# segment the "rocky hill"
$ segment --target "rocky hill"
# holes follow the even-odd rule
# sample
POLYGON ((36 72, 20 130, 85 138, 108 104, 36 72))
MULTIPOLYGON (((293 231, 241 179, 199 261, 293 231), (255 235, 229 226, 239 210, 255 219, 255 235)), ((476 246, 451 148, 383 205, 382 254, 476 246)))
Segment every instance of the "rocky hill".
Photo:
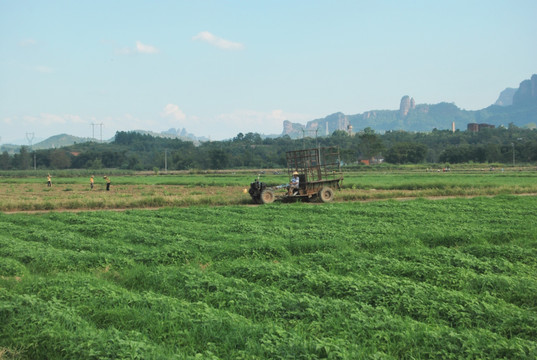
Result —
MULTIPOLYGON (((329 135, 338 130, 357 132, 369 127, 378 132, 397 130, 429 132, 435 129, 451 129, 453 121, 457 129, 466 130, 468 123, 486 123, 498 126, 502 125, 507 126, 511 123, 520 127, 528 126, 535 127, 537 123, 537 75, 533 74, 530 79, 522 81, 517 89, 508 88, 502 91, 496 103, 482 110, 472 111, 462 110, 452 103, 443 102, 436 104, 417 104, 413 97, 406 95, 402 97, 398 110, 371 110, 361 114, 349 115, 338 112, 319 119, 311 120, 305 124, 295 123, 285 120, 283 124, 283 132, 278 135, 267 135, 273 137, 287 135, 293 138, 324 136, 329 135)), ((60 134, 33 145, 33 149, 44 149, 67 146, 82 142, 96 141, 95 139, 78 137, 65 134, 60 134)), ((184 129, 176 129, 172 128, 166 131, 160 132, 137 130, 137 132, 158 137, 176 138, 197 143, 210 140, 205 137, 198 137, 189 133, 184 129)), ((19 151, 20 145, 3 144, 0 148, 1 152, 15 153, 19 151)))
POLYGON ((516 92, 519 89, 511 88, 507 88, 501 92, 498 99, 497 100, 494 104, 494 105, 503 106, 508 106, 512 105, 513 101, 513 97, 516 92))
POLYGON ((518 89, 513 96, 513 105, 517 106, 530 105, 534 104, 537 100, 537 75, 534 74, 530 80, 524 80, 520 85, 518 89))
POLYGON ((191 133, 188 133, 186 129, 185 128, 181 129, 179 129, 171 128, 166 131, 164 131, 153 136, 168 137, 177 138, 186 141, 192 141, 196 143, 200 141, 208 141, 209 139, 210 138, 203 137, 199 137, 191 133))
POLYGON ((502 92, 495 104, 481 110, 473 111, 462 110, 452 103, 443 102, 438 104, 416 104, 415 99, 407 95, 403 96, 399 105, 399 110, 376 110, 354 115, 347 115, 339 112, 320 119, 311 120, 305 125, 284 121, 282 135, 288 135, 293 138, 299 138, 305 136, 326 136, 337 130, 350 131, 359 131, 367 127, 379 132, 392 130, 421 131, 427 132, 435 129, 451 129, 453 121, 457 129, 466 130, 468 123, 487 123, 497 126, 513 124, 520 127, 537 124, 537 75, 533 75, 531 79, 522 81, 518 89, 507 89, 502 92))

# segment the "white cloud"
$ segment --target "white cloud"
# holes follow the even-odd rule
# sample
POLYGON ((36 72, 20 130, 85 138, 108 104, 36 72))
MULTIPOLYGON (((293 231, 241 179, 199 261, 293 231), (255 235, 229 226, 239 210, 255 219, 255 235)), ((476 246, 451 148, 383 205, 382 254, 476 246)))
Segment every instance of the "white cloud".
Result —
POLYGON ((36 45, 37 43, 34 39, 28 38, 29 39, 24 39, 19 42, 19 46, 23 47, 27 47, 36 45))
POLYGON ((159 51, 156 47, 149 45, 144 44, 139 41, 137 41, 136 44, 136 48, 137 52, 142 53, 151 54, 158 53, 159 51))
POLYGON ((164 109, 161 115, 163 117, 170 117, 176 120, 184 120, 186 119, 186 115, 184 113, 177 105, 173 104, 167 104, 164 109))
POLYGON ((67 124, 72 125, 82 124, 86 122, 78 115, 65 114, 61 115, 54 114, 42 113, 37 116, 25 116, 22 118, 23 122, 29 125, 41 125, 46 126, 63 125, 67 124))
POLYGON ((40 65, 34 67, 34 70, 41 73, 52 73, 54 70, 51 68, 46 66, 40 65))
POLYGON ((196 41, 200 41, 205 42, 221 49, 230 50, 242 50, 244 47, 244 45, 240 43, 234 42, 218 37, 207 31, 204 31, 199 33, 191 39, 196 41))
POLYGON ((123 55, 129 55, 138 53, 143 54, 154 54, 159 53, 159 49, 151 45, 144 44, 140 41, 136 41, 136 44, 134 48, 129 47, 125 47, 117 49, 116 53, 123 55))

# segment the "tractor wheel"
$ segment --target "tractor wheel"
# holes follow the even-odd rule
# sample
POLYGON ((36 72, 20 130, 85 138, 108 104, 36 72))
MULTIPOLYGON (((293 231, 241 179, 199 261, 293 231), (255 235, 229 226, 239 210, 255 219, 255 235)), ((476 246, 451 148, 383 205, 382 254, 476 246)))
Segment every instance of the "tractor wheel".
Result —
POLYGON ((334 197, 334 193, 332 189, 329 187, 324 187, 318 192, 318 196, 320 200, 324 203, 326 203, 332 201, 334 197))
POLYGON ((274 198, 275 198, 273 191, 268 189, 265 189, 261 194, 261 202, 264 204, 269 204, 274 202, 274 198))

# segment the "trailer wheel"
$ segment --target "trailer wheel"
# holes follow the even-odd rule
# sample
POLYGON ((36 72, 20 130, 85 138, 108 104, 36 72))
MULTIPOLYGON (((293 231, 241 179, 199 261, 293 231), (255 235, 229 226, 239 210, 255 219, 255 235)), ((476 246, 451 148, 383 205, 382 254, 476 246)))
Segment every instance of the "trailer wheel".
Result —
POLYGON ((332 201, 334 197, 334 193, 332 189, 329 187, 324 187, 318 192, 318 196, 320 200, 324 203, 326 203, 332 201))
POLYGON ((269 204, 274 202, 274 195, 273 191, 269 189, 265 189, 261 194, 261 202, 264 204, 269 204))

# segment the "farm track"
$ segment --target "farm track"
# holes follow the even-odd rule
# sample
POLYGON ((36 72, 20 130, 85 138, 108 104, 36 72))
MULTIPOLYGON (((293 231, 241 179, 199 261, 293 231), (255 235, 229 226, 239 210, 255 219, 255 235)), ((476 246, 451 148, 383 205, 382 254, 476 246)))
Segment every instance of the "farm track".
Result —
MULTIPOLYGON (((351 203, 353 202, 360 203, 379 202, 392 200, 397 201, 409 201, 418 199, 435 200, 441 200, 461 198, 462 199, 468 199, 480 197, 492 198, 498 196, 504 195, 517 196, 537 196, 537 193, 496 194, 490 195, 486 194, 466 195, 451 195, 423 196, 419 195, 415 196, 390 197, 382 198, 356 199, 351 200, 335 199, 333 203, 351 203)), ((174 207, 179 208, 202 206, 209 206, 204 204, 196 204, 192 205, 171 206, 169 205, 162 206, 144 207, 93 208, 61 208, 45 210, 20 210, 0 211, 1 213, 8 214, 42 214, 54 212, 68 212, 72 213, 106 211, 120 212, 132 210, 142 210, 155 211, 164 208, 174 207)), ((243 206, 250 207, 267 206, 263 205, 248 203, 230 203, 228 204, 220 204, 208 205, 213 207, 234 206, 243 206)), ((324 203, 318 202, 303 202, 304 205, 321 205, 324 203)))

